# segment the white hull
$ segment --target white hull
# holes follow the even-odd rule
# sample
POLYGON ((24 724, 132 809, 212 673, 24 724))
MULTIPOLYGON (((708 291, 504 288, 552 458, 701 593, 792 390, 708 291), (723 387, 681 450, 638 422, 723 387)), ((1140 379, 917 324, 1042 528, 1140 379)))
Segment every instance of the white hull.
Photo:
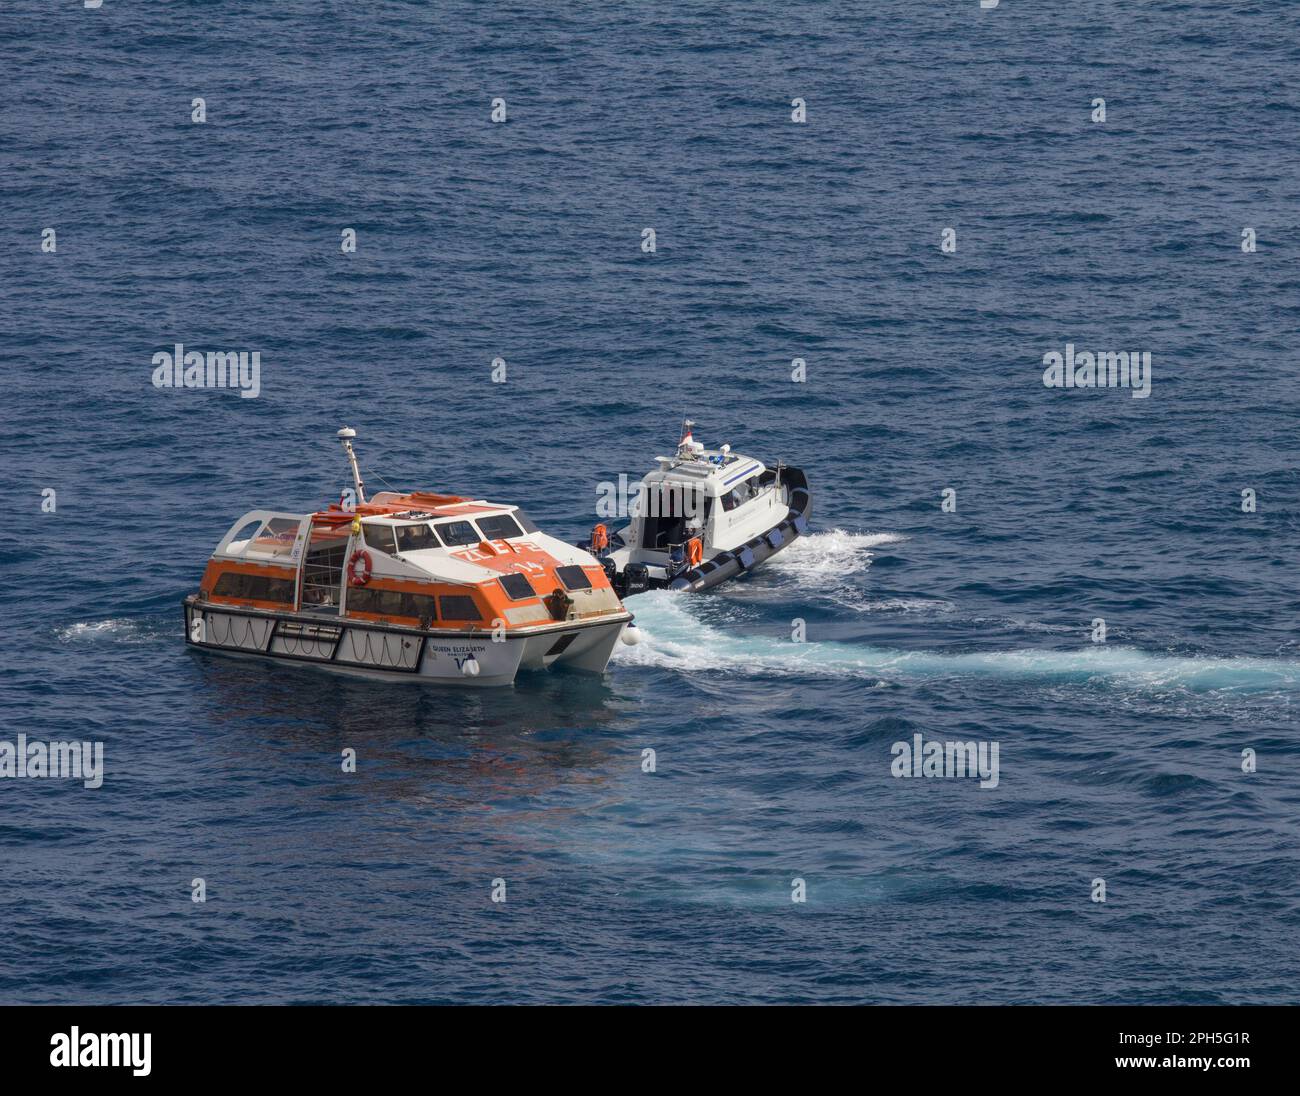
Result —
POLYGON ((309 665, 344 675, 374 680, 430 682, 453 685, 496 686, 512 684, 518 671, 545 670, 556 664, 587 673, 602 673, 632 615, 624 612, 599 620, 560 622, 532 629, 511 631, 495 642, 490 631, 463 632, 415 629, 374 625, 345 618, 226 607, 189 598, 185 603, 187 643, 193 647, 222 654, 309 665), (479 673, 467 674, 464 667, 471 658, 479 673))

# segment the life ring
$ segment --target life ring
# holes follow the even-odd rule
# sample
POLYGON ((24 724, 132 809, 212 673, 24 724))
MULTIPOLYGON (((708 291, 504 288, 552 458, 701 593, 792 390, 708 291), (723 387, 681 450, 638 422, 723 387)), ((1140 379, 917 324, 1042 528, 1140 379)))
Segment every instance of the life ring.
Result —
POLYGON ((700 537, 693 537, 687 542, 686 551, 687 566, 693 569, 702 563, 702 543, 700 537))
POLYGON ((364 586, 369 582, 373 572, 373 561, 370 553, 364 549, 357 549, 352 553, 347 566, 347 571, 350 584, 357 587, 364 586))
POLYGON ((603 524, 596 524, 593 528, 591 536, 591 547, 593 552, 598 554, 604 551, 608 547, 609 539, 607 527, 603 524))

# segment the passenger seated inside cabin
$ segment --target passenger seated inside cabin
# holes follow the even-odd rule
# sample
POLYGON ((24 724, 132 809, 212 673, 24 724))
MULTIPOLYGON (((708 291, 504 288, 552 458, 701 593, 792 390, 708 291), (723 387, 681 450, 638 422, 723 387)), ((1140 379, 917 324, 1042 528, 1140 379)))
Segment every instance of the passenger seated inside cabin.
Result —
POLYGON ((722 498, 723 510, 732 511, 738 506, 742 505, 757 495, 759 489, 757 477, 752 477, 742 481, 730 492, 722 498))
POLYGON ((311 584, 304 584, 302 596, 303 605, 312 605, 324 607, 334 607, 333 591, 323 586, 311 584))

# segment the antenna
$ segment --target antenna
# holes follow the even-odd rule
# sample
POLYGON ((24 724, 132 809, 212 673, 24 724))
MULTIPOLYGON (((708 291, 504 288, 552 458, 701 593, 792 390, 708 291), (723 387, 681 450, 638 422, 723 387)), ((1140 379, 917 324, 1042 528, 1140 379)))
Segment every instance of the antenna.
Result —
POLYGON ((349 462, 356 492, 358 504, 365 504, 364 486, 360 474, 352 443, 352 439, 357 436, 357 431, 347 426, 337 431, 337 436, 341 443, 349 462))

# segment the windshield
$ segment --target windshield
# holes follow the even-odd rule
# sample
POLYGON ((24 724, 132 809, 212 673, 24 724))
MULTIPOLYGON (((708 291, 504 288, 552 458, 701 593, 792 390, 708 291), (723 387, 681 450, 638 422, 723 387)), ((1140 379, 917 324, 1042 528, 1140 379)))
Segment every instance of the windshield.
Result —
POLYGON ((417 550, 438 548, 440 543, 428 523, 395 526, 395 533, 398 552, 408 552, 417 550))
POLYGON ((477 518, 477 524, 485 539, 494 540, 521 536, 523 531, 513 517, 509 514, 501 514, 477 518))
POLYGON ((434 526, 444 545, 451 547, 478 543, 482 538, 471 521, 452 521, 438 524, 434 526))

